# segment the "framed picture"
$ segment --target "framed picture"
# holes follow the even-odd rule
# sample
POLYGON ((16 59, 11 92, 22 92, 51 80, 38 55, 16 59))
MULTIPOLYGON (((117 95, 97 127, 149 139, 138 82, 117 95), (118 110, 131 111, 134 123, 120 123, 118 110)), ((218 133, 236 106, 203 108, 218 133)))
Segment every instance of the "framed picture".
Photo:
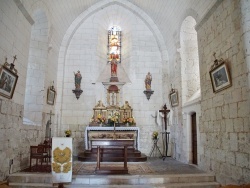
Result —
POLYGON ((56 92, 55 91, 53 88, 55 87, 49 87, 47 93, 47 104, 52 105, 54 105, 56 92))
POLYGON ((16 85, 18 78, 18 76, 5 66, 1 66, 0 69, 0 95, 1 95, 7 98, 11 99, 13 96, 16 85))
POLYGON ((214 93, 218 92, 227 88, 231 86, 232 84, 229 73, 227 66, 225 63, 226 62, 223 62, 209 71, 212 84, 213 90, 214 93))
POLYGON ((170 94, 169 95, 170 100, 171 104, 172 107, 177 106, 178 106, 179 103, 178 98, 178 92, 176 90, 172 90, 170 94))

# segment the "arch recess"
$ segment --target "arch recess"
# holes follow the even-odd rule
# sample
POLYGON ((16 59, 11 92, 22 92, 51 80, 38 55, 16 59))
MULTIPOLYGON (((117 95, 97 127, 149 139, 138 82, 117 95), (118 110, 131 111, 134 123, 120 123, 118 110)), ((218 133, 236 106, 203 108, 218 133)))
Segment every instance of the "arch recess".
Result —
MULTIPOLYGON (((168 63, 169 59, 168 58, 168 54, 166 46, 162 35, 160 31, 152 19, 143 11, 133 4, 127 1, 119 0, 105 0, 107 1, 102 1, 97 3, 85 11, 77 17, 67 30, 65 34, 60 47, 58 63, 58 70, 60 70, 60 74, 58 71, 57 86, 57 88, 60 88, 60 90, 58 89, 57 101, 61 101, 62 104, 63 100, 62 96, 63 88, 64 78, 62 75, 64 71, 67 51, 70 42, 74 34, 81 25, 87 18, 106 7, 113 5, 118 5, 130 11, 141 19, 147 26, 150 29, 154 36, 156 40, 161 53, 162 61, 168 63)), ((59 103, 56 107, 57 112, 61 110, 59 103)))
POLYGON ((30 40, 29 54, 27 70, 26 83, 25 91, 24 108, 24 114, 23 123, 30 125, 42 125, 43 107, 45 100, 46 92, 44 88, 45 84, 45 79, 47 60, 48 38, 48 21, 47 17, 45 13, 42 9, 36 9, 33 14, 33 18, 35 22, 32 26, 30 40))

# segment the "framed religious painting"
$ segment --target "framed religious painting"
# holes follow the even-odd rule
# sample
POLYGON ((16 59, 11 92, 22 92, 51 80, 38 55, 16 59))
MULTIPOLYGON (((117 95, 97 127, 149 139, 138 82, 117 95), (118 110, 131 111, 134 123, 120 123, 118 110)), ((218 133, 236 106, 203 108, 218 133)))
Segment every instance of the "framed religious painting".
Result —
POLYGON ((170 101, 172 107, 178 106, 179 103, 178 98, 178 92, 176 90, 172 89, 169 95, 170 101))
POLYGON ((11 99, 13 96, 15 89, 18 78, 18 75, 12 72, 11 70, 4 66, 1 66, 0 69, 0 95, 1 95, 7 98, 11 99))
POLYGON ((216 93, 225 89, 231 86, 232 84, 228 68, 226 63, 223 60, 223 62, 216 66, 211 69, 209 73, 210 73, 210 76, 212 84, 213 92, 216 93))
POLYGON ((55 91, 53 86, 52 86, 48 88, 47 95, 47 104, 52 105, 54 105, 56 93, 56 91, 55 91))

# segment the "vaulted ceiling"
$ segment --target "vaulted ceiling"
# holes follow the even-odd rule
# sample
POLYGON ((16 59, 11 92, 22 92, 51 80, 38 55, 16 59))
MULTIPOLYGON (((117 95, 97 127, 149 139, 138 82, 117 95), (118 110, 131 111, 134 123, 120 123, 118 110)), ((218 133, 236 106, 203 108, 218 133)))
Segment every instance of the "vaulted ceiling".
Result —
POLYGON ((20 0, 31 15, 32 15, 34 11, 40 7, 44 8, 48 10, 47 15, 49 19, 50 26, 53 30, 53 34, 56 38, 57 43, 60 44, 67 30, 75 19, 82 13, 88 10, 90 10, 94 7, 101 4, 105 7, 109 4, 123 2, 127 1, 131 3, 140 9, 150 17, 159 29, 165 41, 167 47, 170 42, 172 47, 174 39, 178 34, 182 21, 188 16, 192 16, 198 23, 210 9, 217 0, 20 0))

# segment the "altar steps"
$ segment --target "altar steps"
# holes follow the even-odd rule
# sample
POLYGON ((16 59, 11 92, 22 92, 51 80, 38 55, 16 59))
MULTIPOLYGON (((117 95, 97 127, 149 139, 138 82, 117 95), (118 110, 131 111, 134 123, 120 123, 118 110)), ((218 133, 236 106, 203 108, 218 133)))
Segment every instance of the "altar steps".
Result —
MULTIPOLYGON (((106 157, 122 157, 123 155, 123 149, 101 149, 101 154, 106 157)), ((128 155, 128 156, 135 157, 139 157, 141 156, 141 152, 137 150, 131 149, 127 149, 128 155)), ((86 157, 92 157, 94 154, 96 157, 97 151, 96 149, 91 149, 93 150, 86 150, 84 153, 86 157)))
MULTIPOLYGON (((159 175, 111 175, 107 176, 95 175, 74 175, 71 183, 65 183, 64 186, 66 188, 101 188, 118 188, 116 187, 125 188, 153 188, 151 187, 160 188, 216 188, 220 187, 219 183, 215 182, 215 177, 212 175, 204 173, 205 174, 181 174, 159 175)), ((52 184, 52 178, 51 174, 46 174, 16 173, 9 176, 9 186, 13 188, 28 188, 47 187, 49 188, 58 187, 58 184, 52 184)))
MULTIPOLYGON (((122 149, 108 148, 110 149, 104 148, 106 149, 102 149, 101 154, 101 162, 123 162, 124 160, 123 155, 123 151, 122 149)), ((128 162, 142 162, 147 161, 147 156, 143 154, 139 151, 131 148, 128 148, 127 158, 128 162)), ((78 159, 79 161, 92 162, 97 160, 97 149, 93 148, 92 150, 86 150, 78 155, 78 159)))

